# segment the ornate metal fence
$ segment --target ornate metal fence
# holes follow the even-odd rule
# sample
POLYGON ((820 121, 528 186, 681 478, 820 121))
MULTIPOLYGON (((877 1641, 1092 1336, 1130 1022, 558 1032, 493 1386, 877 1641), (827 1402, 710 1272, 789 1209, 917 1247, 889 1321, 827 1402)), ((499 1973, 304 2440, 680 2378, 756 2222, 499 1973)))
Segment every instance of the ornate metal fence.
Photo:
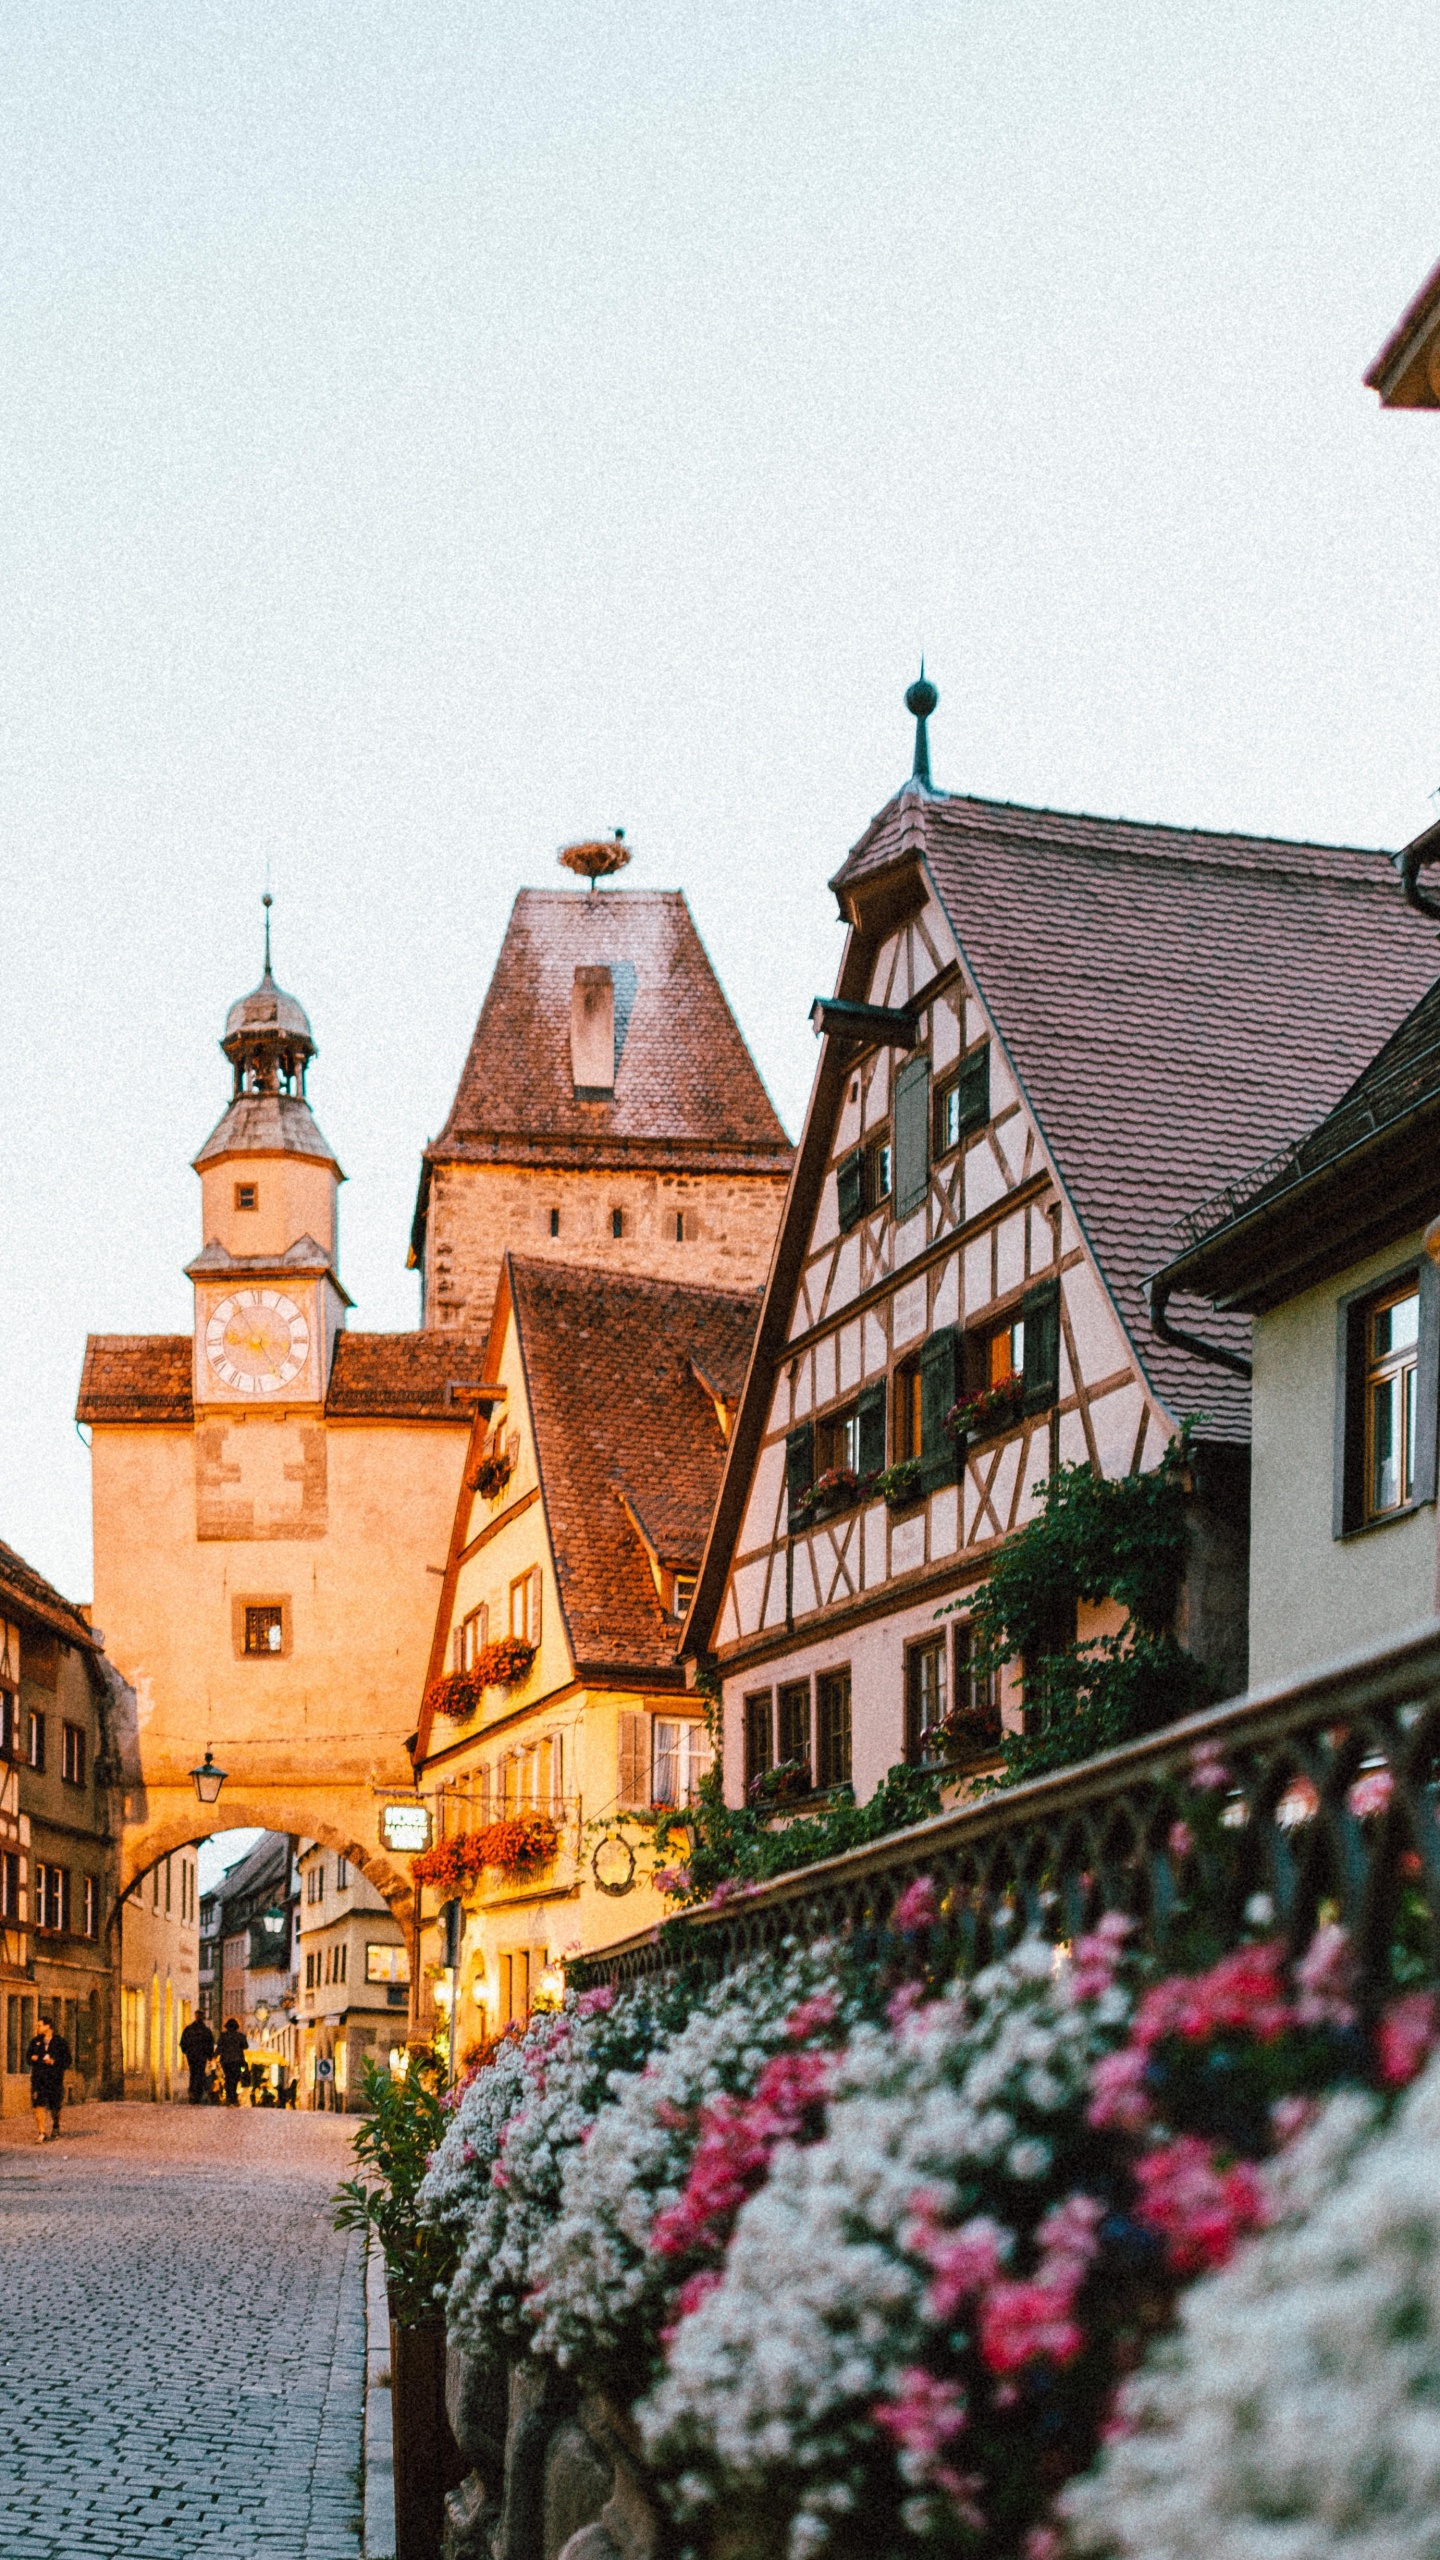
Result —
POLYGON ((570 1978, 582 1987, 633 1980, 698 1960, 719 1971, 789 1940, 841 1936, 882 1944, 902 1894, 920 1878, 931 1878, 965 1970, 979 1967, 1029 1929, 1069 1940, 1106 1910, 1125 1910, 1137 1923, 1137 1939, 1163 1960, 1199 1919, 1212 1942, 1228 1946, 1258 1926, 1281 1931, 1298 1951, 1325 1917, 1348 1928, 1358 1960, 1362 2013, 1392 1987, 1397 1930, 1404 1937, 1410 1978, 1440 1984, 1440 1623, 1413 1635, 1194 1716, 1140 1743, 944 1814, 862 1849, 795 1872, 571 1963, 570 1978))

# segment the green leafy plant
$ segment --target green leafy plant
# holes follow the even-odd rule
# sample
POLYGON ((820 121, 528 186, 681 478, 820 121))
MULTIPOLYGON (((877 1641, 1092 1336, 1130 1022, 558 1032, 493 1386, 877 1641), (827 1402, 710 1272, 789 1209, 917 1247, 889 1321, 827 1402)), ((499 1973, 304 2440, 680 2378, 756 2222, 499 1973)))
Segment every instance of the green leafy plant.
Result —
POLYGON ((897 1764, 867 1804, 856 1805, 850 1786, 836 1789, 822 1810, 786 1819, 760 1808, 727 1806, 718 1765, 704 1775, 694 1807, 657 1824, 657 1852, 666 1848, 670 1834, 682 1833, 686 1844, 683 1865, 670 1871, 676 1878, 671 1898, 690 1906, 710 1901, 720 1892, 762 1882, 902 1829, 941 1811, 940 1781, 934 1772, 897 1764))
POLYGON ((1000 1549, 983 1590, 969 1606, 979 1672, 992 1674, 1019 1656, 1024 1662, 1025 1732, 1003 1736, 1004 1786, 1062 1767, 1160 1728, 1210 1702, 1215 1686, 1205 1666, 1181 1647, 1173 1632, 1186 1552, 1190 1448, 1188 1428, 1171 1442, 1158 1468, 1117 1479, 1098 1478, 1086 1463, 1060 1467, 1047 1482, 1041 1509, 1000 1549), (1081 1640, 1073 1634, 1077 1606, 1115 1601, 1127 1612, 1119 1632, 1081 1640))
POLYGON ((431 2156, 448 2128, 449 2112, 443 2100, 444 2066, 437 2054, 412 2051, 402 2077, 367 2061, 362 2079, 368 2113, 359 2123, 352 2149, 365 2174, 342 2183, 332 2195, 333 2225, 338 2231, 372 2231, 383 2253, 392 2316, 402 2326, 424 2326, 439 2319, 438 2305, 454 2274, 459 2254, 457 2241, 443 2226, 421 2221, 415 2202, 431 2156))

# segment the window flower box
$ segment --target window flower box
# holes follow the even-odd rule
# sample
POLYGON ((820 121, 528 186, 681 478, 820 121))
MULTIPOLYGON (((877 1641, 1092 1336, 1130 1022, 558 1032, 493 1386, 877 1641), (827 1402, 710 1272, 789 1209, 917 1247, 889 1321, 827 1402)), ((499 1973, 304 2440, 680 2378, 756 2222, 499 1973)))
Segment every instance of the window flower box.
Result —
POLYGON ((956 1403, 946 1417, 947 1426, 957 1439, 980 1440, 995 1436, 1011 1428, 1022 1419, 1024 1406, 1024 1382, 1022 1373, 1013 1370, 1006 1378, 956 1403))
POLYGON ((431 1683, 425 1694, 425 1710, 432 1715, 437 1714, 457 1723, 466 1722, 479 1711, 483 1698, 484 1683, 477 1668, 444 1675, 431 1683))
POLYGON ((905 1508, 922 1499, 925 1491, 920 1460, 915 1457, 897 1462, 876 1475, 867 1488, 870 1494, 879 1496, 891 1511, 905 1508))
POLYGON ((514 1472, 514 1458, 509 1452, 492 1450, 483 1454, 467 1479, 470 1489, 492 1504, 500 1497, 514 1472))
POLYGON ((512 1687, 522 1682, 528 1675, 534 1663, 537 1647, 519 1637, 507 1636, 482 1646, 477 1657, 474 1674, 484 1686, 512 1687))
POLYGON ((813 1794, 814 1783, 809 1761, 792 1758, 760 1772, 749 1782, 746 1792, 747 1804, 759 1810, 768 1810, 807 1799, 813 1794))
POLYGON ((828 1470, 814 1481, 795 1507, 791 1517, 791 1529, 807 1528, 839 1511, 853 1507, 862 1496, 862 1479, 849 1467, 836 1467, 828 1470))
POLYGON ((459 1896, 489 1868, 514 1881, 533 1877, 554 1861, 560 1842, 560 1825, 551 1815, 535 1812, 498 1819, 478 1831, 444 1837, 411 1861, 412 1878, 416 1885, 432 1885, 446 1898, 459 1896))

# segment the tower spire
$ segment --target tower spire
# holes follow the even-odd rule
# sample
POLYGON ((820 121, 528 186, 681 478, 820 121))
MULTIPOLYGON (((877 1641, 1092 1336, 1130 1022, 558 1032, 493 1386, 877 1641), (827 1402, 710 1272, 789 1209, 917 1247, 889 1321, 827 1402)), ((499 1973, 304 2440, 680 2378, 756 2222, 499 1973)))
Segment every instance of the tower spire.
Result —
POLYGON ((909 687, 905 696, 906 707, 916 719, 916 735, 911 781, 927 792, 933 788, 930 770, 927 721, 938 705, 938 691, 926 677, 922 655, 919 679, 909 687))
POLYGON ((264 978, 270 978, 272 967, 271 960, 270 911, 274 902, 268 887, 261 898, 264 911, 264 978))

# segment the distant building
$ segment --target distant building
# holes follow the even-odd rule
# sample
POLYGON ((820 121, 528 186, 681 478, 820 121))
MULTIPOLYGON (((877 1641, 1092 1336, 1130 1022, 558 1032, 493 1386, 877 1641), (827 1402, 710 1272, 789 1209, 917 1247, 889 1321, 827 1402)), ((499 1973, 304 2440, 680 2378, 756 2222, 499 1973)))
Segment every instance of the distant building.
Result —
POLYGON ((171 2100, 188 2092, 188 2074, 179 2039, 199 2008, 199 1920, 196 1852, 193 1847, 171 1853, 139 1880, 120 1904, 121 2048, 124 2096, 136 2099, 171 2100))
POLYGON ((752 1290, 764 1282, 794 1156, 680 892, 609 890, 582 892, 524 890, 517 897, 446 1127, 425 1149, 410 1259, 421 1270, 425 1327, 484 1332, 505 1253, 713 1287, 752 1290))
POLYGON ((271 2048, 293 2066, 298 2049, 295 2015, 295 1915, 299 1892, 293 1837, 267 1832, 225 1874, 205 1900, 202 1923, 204 2013, 217 2034, 227 2019, 237 2018, 250 2044, 271 2048))
POLYGON ((13 1550, 0 1544, 0 1925, 3 1929, 5 2018, 4 2111, 21 2112, 30 2105, 25 2056, 39 2014, 51 2015, 70 2047, 75 2066, 69 2089, 73 2099, 96 2096, 110 2085, 117 2058, 113 1916, 117 1861, 112 1723, 121 1689, 85 1611, 68 1602, 13 1550))
POLYGON ((410 1962, 402 1931, 386 1904, 357 1867, 314 1840, 299 1843, 297 1928, 300 2104, 353 2112, 361 2103, 364 2062, 387 2063, 391 2048, 405 2045, 409 1999, 410 1962))

